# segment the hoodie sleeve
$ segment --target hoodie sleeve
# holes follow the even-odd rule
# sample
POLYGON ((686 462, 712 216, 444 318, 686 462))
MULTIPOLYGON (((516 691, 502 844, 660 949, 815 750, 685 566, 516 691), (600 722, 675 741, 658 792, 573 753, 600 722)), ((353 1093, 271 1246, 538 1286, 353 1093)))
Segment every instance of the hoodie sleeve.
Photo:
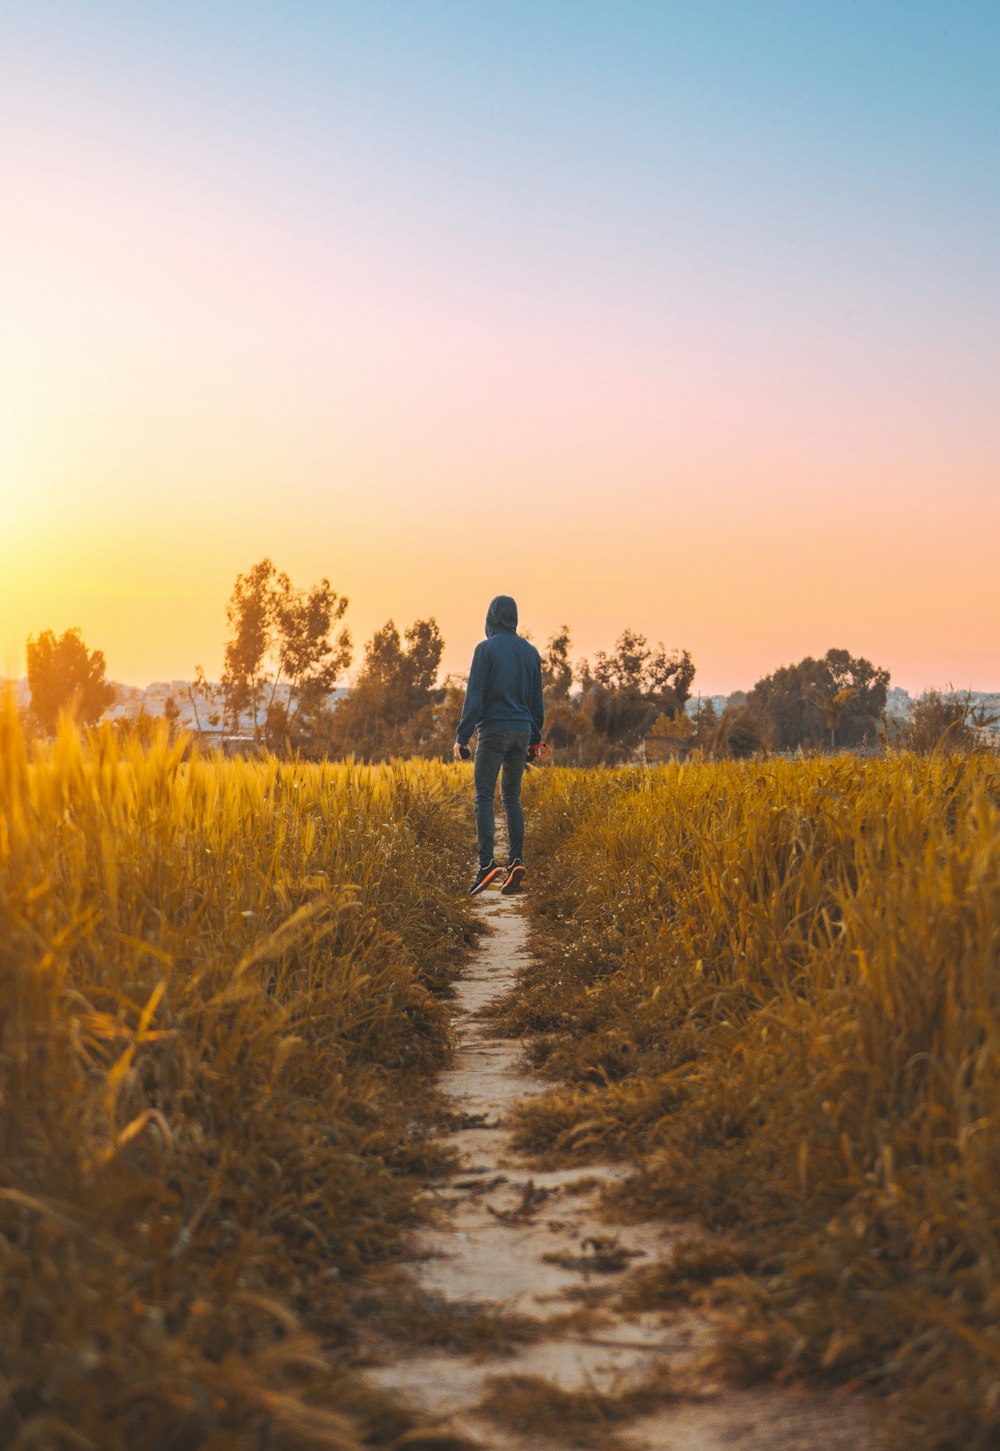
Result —
POLYGON ((489 671, 488 661, 485 650, 485 642, 481 642, 475 649, 469 675, 463 709, 456 733, 456 739, 459 745, 467 745, 472 734, 482 716, 485 692, 489 671))
POLYGON ((544 706, 540 656, 536 653, 531 704, 532 728, 530 744, 537 744, 541 742, 544 720, 544 706))

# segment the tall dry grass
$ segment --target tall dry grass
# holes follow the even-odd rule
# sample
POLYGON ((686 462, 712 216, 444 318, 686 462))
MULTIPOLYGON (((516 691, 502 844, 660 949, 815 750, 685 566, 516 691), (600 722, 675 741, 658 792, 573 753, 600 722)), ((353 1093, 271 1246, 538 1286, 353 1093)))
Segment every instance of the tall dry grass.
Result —
POLYGON ((442 989, 457 966, 470 923, 456 883, 468 829, 464 777, 427 763, 372 768, 185 759, 185 746, 160 735, 147 750, 103 732, 85 738, 65 724, 52 746, 30 747, 9 701, 0 716, 0 1444, 10 1448, 345 1448, 394 1444, 412 1423, 370 1400, 345 1373, 353 1339, 352 1286, 367 1264, 391 1253, 413 1212, 413 1190, 429 1153, 413 1126, 431 1073, 448 1051, 442 989))
POLYGON ((1000 779, 995 757, 929 760, 900 756, 865 762, 847 758, 536 776, 529 782, 530 844, 538 885, 532 900, 541 958, 507 1008, 511 1028, 533 1033, 534 1055, 563 1086, 525 1108, 522 1141, 537 1151, 634 1155, 642 1171, 627 1193, 633 1208, 694 1215, 741 1242, 719 1265, 750 1268, 726 1287, 740 1314, 730 1353, 745 1372, 834 1377, 903 1391, 902 1433, 910 1446, 984 1448, 1000 1445, 1000 779))

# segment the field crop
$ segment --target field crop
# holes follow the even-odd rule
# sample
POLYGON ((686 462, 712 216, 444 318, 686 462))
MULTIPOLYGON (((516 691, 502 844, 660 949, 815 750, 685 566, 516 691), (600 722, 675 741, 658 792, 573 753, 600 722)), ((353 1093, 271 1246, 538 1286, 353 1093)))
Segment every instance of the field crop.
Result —
POLYGON ((197 759, 163 733, 146 750, 104 731, 83 738, 66 725, 52 746, 29 747, 10 704, 0 712, 0 1193, 0 1444, 12 1448, 100 1448, 105 1451, 253 1448, 419 1445, 410 1422, 351 1378, 352 1294, 367 1265, 392 1253, 413 1213, 413 1191, 430 1153, 414 1121, 448 1047, 444 993, 472 931, 455 873, 468 836, 465 775, 426 763, 370 767, 197 759))
POLYGON ((505 1009, 510 1030, 530 1033, 534 1058, 560 1084, 521 1112, 521 1142, 548 1158, 622 1155, 641 1167, 623 1194, 628 1211, 695 1216, 710 1239, 642 1277, 647 1302, 669 1304, 682 1292, 715 1295, 735 1317, 728 1347, 734 1371, 871 1385, 895 1393, 900 1434, 910 1446, 985 1449, 1000 1444, 1000 779, 995 758, 898 757, 675 766, 650 770, 536 773, 529 783, 529 842, 537 961, 505 1009))

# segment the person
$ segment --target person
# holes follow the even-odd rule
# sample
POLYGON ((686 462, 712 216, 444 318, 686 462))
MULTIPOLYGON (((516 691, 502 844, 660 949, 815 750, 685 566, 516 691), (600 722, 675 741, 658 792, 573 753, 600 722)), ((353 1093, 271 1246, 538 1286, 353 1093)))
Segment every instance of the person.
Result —
POLYGON ((468 743, 474 730, 479 730, 474 765, 474 802, 480 867, 469 893, 477 896, 503 871, 494 858, 494 795, 498 775, 502 773, 502 799, 507 823, 508 861, 500 892, 508 896, 521 890, 524 873, 524 821, 521 800, 521 785, 528 755, 540 744, 544 717, 540 655, 532 644, 517 634, 518 612, 515 600, 501 594, 491 601, 486 618, 486 638, 477 645, 473 656, 462 714, 457 728, 454 755, 456 760, 469 756, 468 743))

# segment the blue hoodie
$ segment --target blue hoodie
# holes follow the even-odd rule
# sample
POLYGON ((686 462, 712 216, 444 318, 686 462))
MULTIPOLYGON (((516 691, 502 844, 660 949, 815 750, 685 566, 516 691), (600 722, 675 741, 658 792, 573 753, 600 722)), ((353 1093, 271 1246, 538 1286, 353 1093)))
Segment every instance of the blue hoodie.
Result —
POLYGON ((474 730, 523 730, 529 732, 531 745, 541 741, 544 714, 540 656, 534 646, 516 633, 518 615, 516 603, 511 597, 501 595, 492 600, 486 616, 486 639, 478 644, 473 656, 462 715, 456 733, 458 744, 466 746, 474 730))

